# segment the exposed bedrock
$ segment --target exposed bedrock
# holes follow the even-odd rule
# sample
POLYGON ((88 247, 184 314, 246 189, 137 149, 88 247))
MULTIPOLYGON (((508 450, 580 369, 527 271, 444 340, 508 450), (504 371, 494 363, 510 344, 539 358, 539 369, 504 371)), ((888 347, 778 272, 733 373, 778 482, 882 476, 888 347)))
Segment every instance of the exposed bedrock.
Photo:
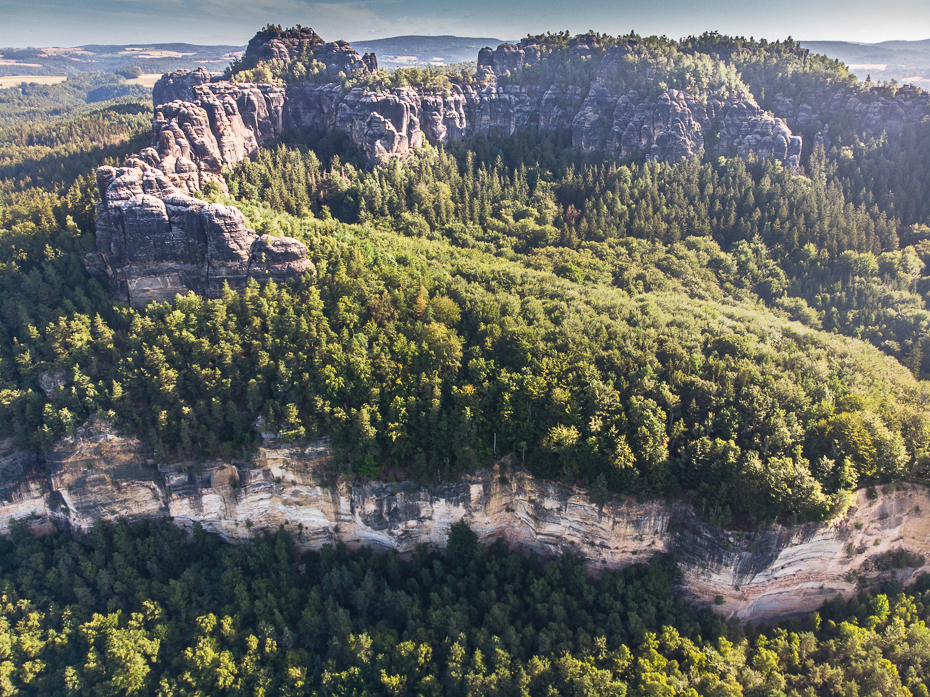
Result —
POLYGON ((810 611, 838 593, 853 594, 857 588, 854 576, 867 581, 895 574, 904 582, 930 567, 892 572, 877 571, 875 561, 890 550, 904 550, 924 556, 930 551, 930 497, 927 488, 913 485, 870 501, 863 489, 846 517, 829 523, 772 528, 755 533, 723 532, 700 521, 690 506, 660 502, 617 501, 598 508, 583 490, 540 481, 519 469, 510 468, 505 478, 496 466, 453 483, 429 487, 412 483, 348 482, 336 471, 326 440, 303 447, 286 446, 270 437, 250 460, 163 463, 139 440, 118 436, 106 422, 93 418, 72 437, 64 439, 42 457, 18 453, 0 442, 0 530, 6 531, 14 520, 25 520, 39 532, 59 527, 84 530, 98 521, 169 519, 186 528, 196 523, 232 542, 286 526, 306 549, 341 541, 352 547, 367 545, 409 553, 422 543, 442 547, 452 523, 465 519, 485 542, 502 537, 518 550, 550 556, 569 551, 581 557, 592 572, 646 561, 655 553, 676 554, 683 572, 682 591, 696 604, 713 604, 720 611, 743 620, 771 620, 810 611))
POLYGON ((265 61, 275 60, 286 63, 309 55, 314 59, 325 65, 328 74, 334 78, 341 73, 348 75, 361 72, 377 70, 377 59, 373 53, 362 56, 345 41, 326 42, 310 28, 301 28, 278 31, 261 31, 250 41, 245 52, 244 60, 265 61))
POLYGON ((813 104, 780 94, 775 96, 774 112, 782 117, 794 128, 802 130, 825 122, 835 115, 846 114, 856 122, 870 135, 877 136, 883 131, 895 132, 908 125, 917 124, 930 115, 930 93, 918 91, 909 87, 905 87, 892 96, 874 94, 868 91, 861 91, 843 87, 830 94, 824 93, 811 100, 813 104))
POLYGON ((137 167, 101 167, 96 172, 102 201, 97 208, 97 252, 88 254, 84 262, 91 274, 108 284, 115 298, 138 306, 150 300, 167 301, 189 290, 212 297, 219 295, 227 282, 232 289, 243 290, 250 277, 262 281, 272 278, 278 281, 296 277, 306 272, 316 273, 304 244, 293 238, 258 235, 249 228, 239 209, 197 199, 176 187, 162 170, 136 159, 137 167))
MULTIPOLYGON (((574 147, 620 157, 645 155, 648 159, 675 162, 710 147, 714 153, 771 157, 796 167, 802 143, 781 120, 766 115, 749 95, 701 101, 684 92, 672 89, 652 99, 632 90, 621 93, 598 81, 587 92, 578 87, 499 85, 495 80, 483 85, 454 85, 446 90, 397 89, 389 93, 367 92, 361 88, 346 89, 336 84, 297 84, 284 95, 280 86, 204 82, 191 86, 186 76, 163 76, 154 97, 167 103, 156 107, 156 148, 163 159, 168 153, 194 160, 200 172, 218 173, 223 166, 238 163, 286 128, 309 128, 323 131, 342 130, 375 162, 406 155, 425 140, 436 145, 479 134, 506 136, 525 129, 570 133, 574 147), (244 103, 250 108, 248 118, 241 113, 244 103)), ((170 164, 160 168, 170 172, 170 164)))
MULTIPOLYGON (((774 116, 761 110, 750 93, 696 95, 673 89, 657 94, 619 88, 632 69, 627 57, 636 42, 608 47, 596 56, 597 34, 578 35, 569 40, 566 59, 598 60, 595 81, 588 86, 504 85, 511 77, 540 62, 551 48, 531 37, 479 51, 477 64, 478 84, 454 85, 445 90, 400 88, 390 93, 343 88, 336 80, 340 73, 349 76, 378 70, 375 54, 362 56, 344 41, 327 43, 309 27, 284 30, 268 28, 251 39, 243 60, 248 66, 263 61, 289 62, 310 57, 324 64, 333 84, 256 84, 223 82, 202 69, 165 74, 152 92, 156 108, 154 145, 144 153, 146 161, 159 168, 178 186, 193 191, 212 179, 222 185, 221 167, 238 163, 286 129, 300 127, 347 132, 373 163, 406 155, 425 141, 438 144, 477 134, 506 135, 525 129, 570 133, 574 146, 585 151, 674 162, 708 149, 712 154, 771 157, 796 168, 801 152, 801 138, 791 131, 808 131, 839 113, 847 113, 872 135, 918 122, 930 113, 930 95, 905 87, 892 96, 872 90, 826 87, 803 102, 780 94, 773 101, 774 116)), ((654 69, 645 66, 645 84, 655 82, 654 69)), ((821 131, 815 138, 829 146, 829 134, 821 131)))
POLYGON ((211 83, 203 70, 191 73, 183 71, 162 77, 153 92, 157 105, 153 121, 153 145, 142 150, 138 159, 159 170, 177 187, 190 192, 201 190, 207 182, 214 181, 226 188, 221 172, 224 167, 240 162, 256 153, 259 147, 282 133, 285 98, 285 91, 282 85, 219 82, 211 83))

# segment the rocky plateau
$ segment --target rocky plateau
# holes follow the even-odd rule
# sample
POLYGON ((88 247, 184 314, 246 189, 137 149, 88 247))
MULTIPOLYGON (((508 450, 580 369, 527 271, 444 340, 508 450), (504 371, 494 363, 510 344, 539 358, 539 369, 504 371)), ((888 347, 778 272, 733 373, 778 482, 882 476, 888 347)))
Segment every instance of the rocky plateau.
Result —
POLYGON ((504 538, 513 548, 547 557, 569 552, 579 556, 593 573, 645 562, 654 554, 675 554, 683 573, 681 589, 696 605, 713 605, 716 610, 745 621, 770 621, 814 610, 831 597, 854 594, 860 585, 895 574, 904 583, 930 568, 925 560, 930 548, 930 492, 923 486, 907 485, 871 498, 863 489, 847 515, 828 523, 770 527, 752 532, 715 529, 700 520, 690 505, 657 501, 616 500, 599 508, 583 490, 540 481, 504 461, 453 483, 432 486, 346 479, 333 462, 329 443, 324 440, 299 448, 270 438, 249 458, 198 463, 165 463, 140 441, 118 435, 107 422, 94 418, 45 454, 15 452, 8 443, 0 443, 0 533, 21 520, 38 534, 57 528, 84 531, 97 523, 161 518, 190 530, 195 523, 233 543, 282 526, 293 533, 301 547, 310 549, 341 542, 351 547, 366 545, 407 554, 421 544, 442 547, 452 524, 464 519, 484 542, 504 538), (901 549, 919 556, 919 568, 880 572, 877 562, 887 553, 901 549))
MULTIPOLYGON (((445 89, 404 87, 389 91, 370 91, 338 82, 296 82, 291 85, 230 82, 201 70, 166 73, 154 88, 154 145, 146 154, 177 185, 193 191, 208 180, 220 180, 222 168, 242 161, 286 130, 297 128, 345 132, 373 163, 406 156, 425 142, 437 145, 480 134, 507 136, 526 129, 570 135, 573 146, 585 152, 675 162, 705 150, 712 154, 772 157, 794 168, 799 162, 803 140, 792 129, 809 132, 840 111, 847 112, 873 134, 919 121, 930 113, 930 96, 902 88, 894 97, 875 96, 845 87, 819 97, 815 106, 778 94, 774 100, 774 115, 765 113, 750 93, 698 97, 682 90, 668 89, 657 94, 619 87, 623 59, 632 49, 626 45, 611 46, 596 58, 594 34, 574 38, 567 58, 598 59, 596 77, 590 85, 516 84, 508 78, 543 60, 546 51, 532 38, 479 51, 476 83, 452 84, 445 89)), ((279 32, 260 32, 250 43, 244 60, 288 62, 309 54, 324 64, 329 75, 358 75, 378 69, 374 54, 360 55, 345 42, 326 43, 309 28, 279 32)), ((818 132, 817 140, 829 144, 829 133, 818 132)))
MULTIPOLYGON (((189 142, 188 155, 203 176, 216 177, 224 167, 236 164, 287 129, 299 128, 347 133, 355 146, 363 150, 373 164, 406 155, 426 142, 437 145, 476 135, 509 136, 526 129, 570 134, 574 148, 619 157, 643 155, 648 159, 676 162, 709 147, 714 154, 758 155, 777 159, 796 168, 801 152, 801 141, 781 120, 765 114, 749 94, 702 101, 680 90, 669 90, 652 99, 633 90, 623 91, 613 88, 607 78, 597 80, 590 88, 529 85, 499 84, 493 71, 515 60, 504 44, 479 68, 486 80, 472 85, 453 84, 447 89, 398 88, 390 92, 374 92, 333 83, 297 83, 292 86, 215 81, 202 71, 172 73, 164 76, 155 87, 155 149, 162 158, 174 152, 174 143, 189 142)), ((601 63, 608 67, 619 60, 622 46, 609 51, 601 63)), ((186 179, 178 172, 178 179, 197 185, 193 177, 186 179)), ((161 167, 170 175, 174 160, 161 167)))

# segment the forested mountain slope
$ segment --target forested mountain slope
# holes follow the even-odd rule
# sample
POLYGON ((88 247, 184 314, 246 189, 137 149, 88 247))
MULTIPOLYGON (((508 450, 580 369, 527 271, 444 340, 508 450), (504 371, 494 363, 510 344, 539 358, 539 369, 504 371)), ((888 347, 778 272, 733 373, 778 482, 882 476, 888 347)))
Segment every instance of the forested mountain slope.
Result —
MULTIPOLYGON (((146 129, 112 109, 56 125, 55 134, 99 122, 98 157, 139 153, 102 186, 125 217, 123 230, 190 232, 187 260, 234 265, 228 289, 212 282, 177 300, 134 307, 111 302, 109 273, 163 279, 166 272, 117 261, 118 253, 92 211, 102 192, 71 142, 56 142, 43 126, 10 127, 3 188, 2 427, 21 448, 46 448, 97 412, 147 440, 164 459, 222 456, 254 447, 261 428, 292 440, 332 434, 344 466, 365 477, 392 476, 445 482, 501 453, 511 453, 538 475, 643 496, 684 496, 747 521, 823 519, 845 510, 857 485, 925 477, 930 426, 926 412, 926 286, 928 123, 915 120, 924 95, 863 88, 839 65, 789 44, 760 44, 711 35, 674 42, 654 38, 550 35, 484 55, 473 77, 411 71, 384 75, 343 44, 325 44, 311 31, 268 28, 228 77, 265 75, 281 83, 210 82, 205 74, 168 76, 157 94, 193 98, 157 106, 153 148, 125 142, 146 129), (463 89, 473 80, 501 97, 548 84, 596 105, 603 89, 659 100, 677 89, 703 109, 718 97, 735 110, 752 87, 762 103, 820 98, 819 114, 847 93, 897 114, 880 133, 856 111, 838 107, 815 147, 785 165, 764 148, 743 153, 704 147, 662 163, 641 147, 626 153, 579 146, 574 128, 467 132, 373 168, 351 130, 297 130, 293 94, 328 91, 371 105, 395 104, 403 115, 404 94, 463 89), (254 264, 310 262, 301 278, 264 272, 248 281, 254 264), (210 211, 222 234, 206 233, 201 249, 191 211, 210 211), (47 142, 50 150, 35 162, 23 163, 22 147, 47 142), (407 80, 421 85, 371 94, 362 89, 407 80), (134 171, 146 189, 113 189, 134 171), (177 185, 207 201, 172 193, 177 185), (91 278, 80 262, 91 253, 91 278)), ((689 118, 681 114, 665 122, 678 135, 689 118)))
POLYGON ((151 110, 125 94, 92 107, 70 91, 20 94, 23 116, 0 128, 0 520, 11 536, 0 540, 0 693, 30 695, 506 695, 928 695, 927 562, 926 482, 930 465, 930 305, 930 124, 924 92, 857 82, 842 65, 787 42, 772 44, 710 34, 686 39, 548 35, 482 52, 476 71, 378 70, 375 58, 306 30, 267 27, 221 80, 201 72, 166 75, 151 110), (684 598, 744 618, 778 618, 881 582, 867 593, 763 630, 686 607, 684 598), (480 534, 555 557, 547 561, 477 544, 480 534), (174 525, 109 523, 171 516, 174 525), (410 552, 374 554, 365 541, 410 552), (201 524, 243 544, 225 546, 201 524))
POLYGON ((445 554, 421 549, 407 562, 395 554, 349 553, 342 547, 304 554, 296 564, 292 538, 285 532, 231 547, 198 529, 191 544, 172 526, 138 525, 96 530, 81 543, 59 533, 36 539, 22 532, 0 543, 2 687, 10 695, 346 695, 618 695, 856 695, 923 696, 927 690, 928 594, 926 578, 906 593, 895 583, 844 602, 840 597, 818 611, 771 628, 727 624, 708 611, 693 611, 672 593, 675 568, 662 560, 592 579, 571 555, 543 564, 496 545, 484 550, 465 526, 452 528, 445 554))

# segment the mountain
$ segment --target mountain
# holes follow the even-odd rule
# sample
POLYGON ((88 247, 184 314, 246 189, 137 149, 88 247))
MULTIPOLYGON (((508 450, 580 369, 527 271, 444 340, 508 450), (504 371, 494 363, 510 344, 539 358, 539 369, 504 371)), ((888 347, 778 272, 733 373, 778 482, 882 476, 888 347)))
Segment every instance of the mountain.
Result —
POLYGON ((536 540, 549 554, 565 541, 588 542, 578 558, 599 568, 624 567, 637 554, 679 547, 694 553, 689 593, 748 618, 810 609, 835 591, 852 592, 854 576, 878 579, 892 563, 924 569, 925 490, 910 488, 930 475, 930 123, 925 92, 859 82, 842 64, 790 41, 772 43, 708 34, 678 42, 656 37, 548 34, 479 49, 475 66, 388 71, 344 41, 327 42, 310 28, 267 26, 223 75, 184 70, 167 73, 152 89, 153 106, 113 104, 43 124, 21 120, 0 132, 0 416, 3 449, 0 521, 30 516, 35 525, 85 528, 98 520, 152 517, 208 527, 232 539, 299 521, 308 544, 372 542, 404 551, 419 541, 440 543, 450 523, 487 519, 482 539, 536 540), (670 502, 624 533, 634 500, 670 502))
POLYGON ((267 25, 222 75, 205 69, 170 71, 148 92, 122 75, 83 72, 56 86, 16 85, 0 97, 0 694, 72 696, 587 695, 687 697, 930 697, 930 97, 917 88, 858 81, 842 63, 790 41, 772 43, 711 34, 674 41, 659 37, 549 34, 479 49, 473 64, 386 71, 374 51, 324 39, 310 28, 267 25))
POLYGON ((489 38, 457 37, 448 35, 435 36, 410 35, 382 39, 351 42, 358 52, 376 52, 381 67, 395 67, 417 65, 445 65, 474 61, 480 49, 488 46, 495 47, 501 43, 501 39, 489 38))
POLYGON ((202 67, 215 72, 222 72, 233 59, 242 54, 245 46, 221 45, 196 45, 184 43, 163 43, 158 44, 102 45, 88 45, 70 48, 50 47, 0 48, 0 76, 15 75, 73 75, 86 72, 105 72, 112 73, 137 68, 144 74, 161 74, 169 71, 202 67))
POLYGON ((898 84, 908 83, 930 90, 930 39, 918 41, 889 41, 872 44, 835 41, 801 41, 803 46, 816 53, 821 53, 844 62, 862 81, 870 76, 873 82, 896 80, 898 84))

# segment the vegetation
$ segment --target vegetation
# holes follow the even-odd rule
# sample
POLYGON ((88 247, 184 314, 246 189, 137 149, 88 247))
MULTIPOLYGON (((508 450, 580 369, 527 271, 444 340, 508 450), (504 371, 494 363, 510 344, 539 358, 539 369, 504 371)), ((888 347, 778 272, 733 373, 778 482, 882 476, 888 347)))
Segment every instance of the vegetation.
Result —
POLYGON ((763 630, 724 623, 708 611, 691 611, 671 591, 676 569, 664 560, 591 579, 571 555, 544 563, 509 552, 502 543, 483 549, 464 523, 453 527, 444 555, 422 548, 407 562, 394 553, 348 552, 341 546, 298 555, 287 531, 232 547, 195 527, 192 544, 174 527, 142 524, 95 530, 81 541, 59 533, 37 539, 22 530, 0 543, 0 691, 5 695, 464 695, 757 695, 924 695, 930 676, 927 653, 930 594, 926 576, 907 594, 891 583, 885 592, 827 604, 822 611, 763 630))
MULTIPOLYGON (((426 481, 448 481, 508 452, 539 476, 587 485, 606 499, 615 493, 687 497, 713 522, 823 519, 845 510, 857 485, 927 478, 930 420, 926 413, 930 308, 926 306, 929 178, 904 174, 929 170, 930 125, 812 153, 801 177, 772 161, 717 158, 670 165, 581 157, 560 137, 523 134, 504 140, 480 138, 367 171, 342 135, 293 134, 227 174, 231 197, 260 233, 293 235, 306 243, 318 273, 286 286, 270 284, 208 300, 191 295, 138 310, 109 304, 104 289, 84 272, 82 255, 92 249, 96 188, 91 167, 140 149, 149 112, 133 105, 114 105, 47 125, 21 123, 0 132, 0 282, 0 431, 22 448, 47 448, 96 412, 151 443, 162 457, 204 458, 255 447, 255 421, 289 441, 334 435, 342 466, 371 479, 385 473, 426 481), (44 394, 41 376, 55 375, 63 386, 44 394)), ((767 44, 707 35, 673 45, 662 39, 550 36, 544 42, 552 54, 626 41, 631 61, 664 51, 657 70, 685 76, 713 64, 723 71, 710 90, 734 76, 729 67, 749 56, 811 72, 818 63, 793 42, 767 44)))
POLYGON ((150 101, 150 90, 138 85, 127 85, 124 76, 105 73, 83 73, 71 76, 61 84, 49 85, 25 83, 17 87, 0 89, 0 126, 21 124, 26 121, 47 121, 73 115, 81 111, 91 111, 116 103, 137 104, 142 101, 150 101))
MULTIPOLYGON (((314 57, 308 46, 304 52, 291 61, 277 60, 262 61, 249 68, 235 67, 229 77, 235 82, 280 82, 290 85, 298 82, 316 84, 338 83, 347 89, 359 87, 372 91, 388 91, 407 86, 445 90, 451 87, 453 80, 461 85, 474 82, 475 63, 455 64, 447 66, 425 67, 400 67, 389 70, 382 69, 372 72, 357 72, 350 76, 341 72, 335 75, 321 62, 314 57)), ((254 61, 245 60, 242 65, 251 65, 254 61)))
MULTIPOLYGON (((257 422, 287 442, 333 436, 340 468, 357 476, 448 482, 506 452, 538 476, 588 487, 599 502, 618 494, 687 498, 714 525, 821 520, 847 510, 855 487, 927 478, 930 465, 930 305, 930 183, 930 123, 873 139, 839 123, 831 150, 812 149, 798 174, 770 161, 715 158, 670 165, 582 157, 558 137, 479 138, 367 171, 345 136, 296 133, 228 172, 229 198, 214 189, 199 195, 239 206, 256 231, 305 241, 317 272, 282 286, 272 282, 208 300, 191 294, 138 309, 113 304, 82 263, 94 246, 95 165, 117 164, 148 141, 150 112, 127 95, 89 107, 97 82, 13 92, 0 105, 0 150, 0 435, 24 449, 47 449, 95 413, 149 442, 163 459, 242 455, 258 443, 257 422)), ((454 525, 444 554, 421 548, 409 559, 336 547, 299 555, 300 526, 232 548, 195 526, 190 541, 177 528, 150 523, 34 538, 21 526, 0 543, 0 695, 575 695, 928 697, 930 579, 922 577, 908 594, 894 584, 774 628, 743 627, 686 607, 672 589, 679 578, 671 559, 590 578, 574 556, 545 562, 509 553, 501 543, 483 549, 467 526, 454 525)), ((583 43, 592 52, 622 42, 631 47, 618 78, 646 90, 686 84, 708 95, 751 87, 763 100, 852 84, 843 66, 809 54, 792 41, 773 44, 709 35, 679 41, 591 35, 583 43)), ((545 59, 520 79, 582 82, 595 77, 576 36, 545 36, 545 59)), ((446 85, 465 76, 413 70, 344 78, 345 86, 446 85)), ((308 54, 288 65, 236 65, 237 79, 315 79, 324 77, 308 54)), ((923 556, 892 548, 869 562, 884 575, 923 565, 923 556)))
MULTIPOLYGON (((669 166, 587 162, 553 141, 519 137, 506 142, 486 141, 365 172, 333 156, 325 167, 315 152, 338 151, 338 142, 315 139, 315 151, 291 144, 266 150, 228 175, 232 194, 259 232, 291 235, 306 242, 319 273, 292 286, 257 286, 210 301, 191 296, 141 310, 108 307, 101 287, 84 275, 80 256, 89 249, 94 187, 89 176, 36 175, 36 181, 61 181, 59 194, 11 192, 23 205, 5 208, 8 247, 1 425, 23 447, 46 448, 93 413, 103 413, 155 445, 165 457, 201 457, 255 446, 252 424, 257 417, 287 440, 334 434, 346 465, 371 478, 384 469, 419 480, 448 481, 485 463, 496 440, 499 452, 513 452, 538 475, 615 492, 692 497, 711 520, 821 519, 842 511, 859 483, 925 477, 930 436, 923 383, 867 346, 814 331, 822 327, 868 339, 921 375, 927 315, 920 292, 922 246, 898 247, 900 223, 881 209, 852 206, 823 154, 811 163, 809 179, 795 177, 773 162, 732 160, 669 166), (61 370, 66 384, 51 400, 38 389, 38 378, 47 370, 61 370), (882 292, 862 294, 866 282, 882 292), (809 326, 788 325, 786 315, 809 326)), ((111 110, 82 122, 117 131, 140 127, 143 116, 111 110)), ((36 129, 16 140, 42 141, 36 129)))

